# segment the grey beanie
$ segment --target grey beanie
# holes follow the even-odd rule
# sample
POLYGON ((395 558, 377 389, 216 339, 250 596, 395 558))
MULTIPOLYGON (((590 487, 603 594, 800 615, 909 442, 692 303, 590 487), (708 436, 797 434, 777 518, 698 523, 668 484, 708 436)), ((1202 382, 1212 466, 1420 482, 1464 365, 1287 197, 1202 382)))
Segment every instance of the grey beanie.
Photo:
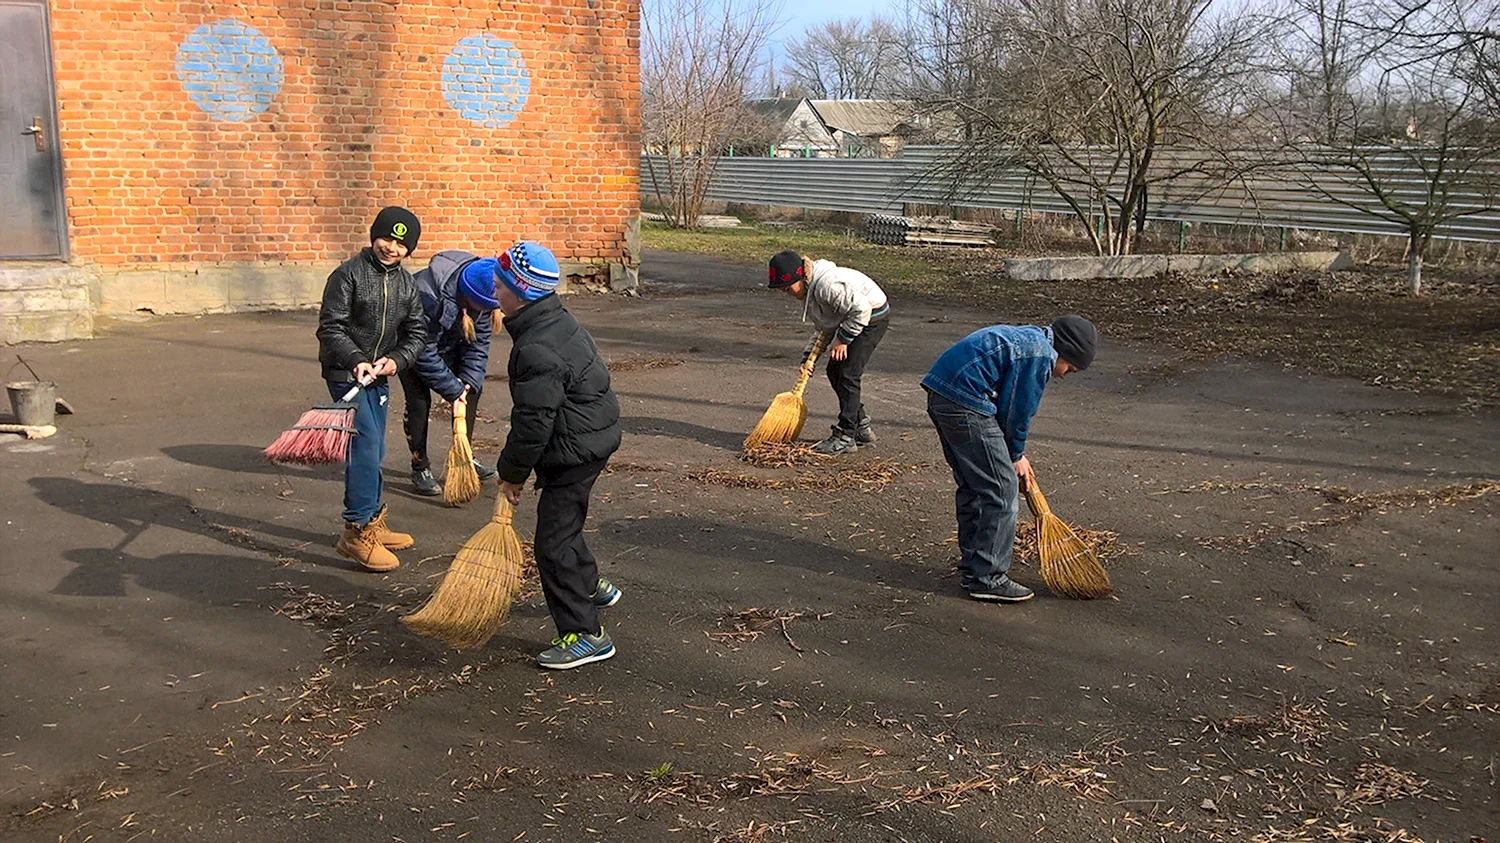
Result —
POLYGON ((1074 314, 1068 314, 1057 318, 1052 324, 1053 344, 1059 356, 1079 370, 1086 370, 1094 359, 1098 335, 1095 326, 1089 320, 1074 314))

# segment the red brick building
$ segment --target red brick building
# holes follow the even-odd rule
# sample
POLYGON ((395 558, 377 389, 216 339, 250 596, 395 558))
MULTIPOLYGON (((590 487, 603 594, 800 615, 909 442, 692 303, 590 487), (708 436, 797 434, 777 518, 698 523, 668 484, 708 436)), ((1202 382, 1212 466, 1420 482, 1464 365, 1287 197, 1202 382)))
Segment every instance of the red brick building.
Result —
POLYGON ((314 305, 330 268, 366 244, 371 216, 384 204, 405 204, 421 216, 424 229, 416 261, 446 247, 490 253, 516 239, 535 239, 554 249, 572 280, 619 288, 633 287, 638 256, 639 5, 635 0, 339 0, 246 0, 236 3, 184 3, 177 0, 0 0, 0 195, 18 228, 0 242, 0 341, 87 334, 90 313, 180 313, 314 305))

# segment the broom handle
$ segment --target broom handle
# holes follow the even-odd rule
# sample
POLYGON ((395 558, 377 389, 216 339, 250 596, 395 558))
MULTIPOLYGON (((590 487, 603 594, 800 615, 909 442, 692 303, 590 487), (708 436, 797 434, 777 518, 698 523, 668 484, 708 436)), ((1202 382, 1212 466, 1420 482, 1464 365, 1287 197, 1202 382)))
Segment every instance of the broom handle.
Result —
POLYGON ((812 366, 822 351, 828 334, 820 332, 809 355, 806 359, 803 370, 792 393, 800 398, 803 394, 812 374, 812 366))
POLYGON ((358 382, 353 386, 340 398, 339 403, 348 403, 355 397, 359 390, 368 386, 374 381, 374 378, 369 378, 358 382))
POLYGON ((1028 505, 1034 517, 1039 520, 1045 516, 1051 514, 1050 508, 1033 474, 1032 478, 1025 492, 1028 505))
POLYGON ((455 439, 461 439, 467 437, 466 397, 461 397, 453 403, 453 427, 455 439))
POLYGON ((509 526, 512 524, 514 510, 512 505, 502 490, 498 497, 492 522, 509 526))

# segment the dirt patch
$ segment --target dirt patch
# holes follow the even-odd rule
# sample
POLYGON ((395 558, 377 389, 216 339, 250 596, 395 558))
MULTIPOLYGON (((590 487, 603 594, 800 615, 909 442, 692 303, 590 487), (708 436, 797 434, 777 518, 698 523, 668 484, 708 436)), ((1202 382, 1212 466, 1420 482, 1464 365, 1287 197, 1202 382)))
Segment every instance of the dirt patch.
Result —
MULTIPOLYGON (((1386 265, 1336 272, 1294 271, 1271 275, 1230 273, 1131 280, 1017 282, 1006 277, 1002 260, 1015 254, 1003 249, 924 249, 875 246, 831 231, 798 231, 791 235, 805 252, 858 268, 903 297, 983 308, 1005 321, 1044 323, 1065 312, 1078 312, 1095 321, 1105 339, 1129 339, 1175 350, 1179 362, 1192 362, 1225 355, 1271 360, 1301 371, 1343 375, 1386 388, 1450 397, 1471 406, 1500 405, 1500 289, 1491 271, 1431 269, 1422 295, 1408 296, 1402 267, 1386 265)), ((647 245, 657 248, 693 250, 758 265, 789 233, 751 230, 682 233, 647 230, 647 245)))
POLYGON ((646 370, 669 368, 682 365, 683 361, 677 358, 666 357, 640 356, 606 357, 606 364, 611 373, 619 373, 646 370))

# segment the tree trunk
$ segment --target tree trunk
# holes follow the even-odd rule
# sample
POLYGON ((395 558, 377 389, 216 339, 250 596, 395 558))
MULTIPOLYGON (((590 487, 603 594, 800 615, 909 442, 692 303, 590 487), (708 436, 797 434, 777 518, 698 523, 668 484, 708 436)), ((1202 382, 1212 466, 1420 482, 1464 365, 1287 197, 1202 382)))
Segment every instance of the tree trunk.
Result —
POLYGON ((1414 247, 1409 251, 1408 262, 1408 290, 1411 295, 1419 295, 1421 291, 1423 260, 1421 251, 1414 247))

